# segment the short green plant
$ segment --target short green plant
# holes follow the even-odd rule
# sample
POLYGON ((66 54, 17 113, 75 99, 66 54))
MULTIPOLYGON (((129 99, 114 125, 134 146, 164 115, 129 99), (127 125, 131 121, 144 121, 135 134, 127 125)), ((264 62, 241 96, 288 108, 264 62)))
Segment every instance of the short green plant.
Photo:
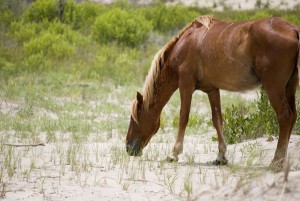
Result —
POLYGON ((249 115, 249 108, 239 105, 241 106, 236 106, 232 105, 230 108, 226 108, 225 112, 224 113, 224 124, 223 131, 225 136, 226 142, 230 144, 234 144, 243 141, 247 135, 252 135, 253 127, 253 122, 251 122, 251 118, 249 115))
POLYGON ((176 175, 169 173, 164 173, 164 183, 167 189, 172 193, 174 193, 175 189, 174 190, 175 186, 175 183, 178 178, 179 177, 175 174, 176 175))
POLYGON ((267 96, 265 92, 261 88, 260 93, 259 99, 250 106, 245 106, 241 105, 235 106, 233 105, 225 110, 224 115, 224 126, 223 130, 227 143, 232 144, 240 142, 247 139, 254 139, 261 136, 266 135, 278 135, 278 125, 275 113, 269 104, 267 96))
POLYGON ((187 194, 187 200, 191 200, 191 196, 193 192, 193 183, 192 179, 193 173, 193 169, 189 170, 188 171, 188 172, 184 180, 183 184, 183 188, 184 190, 187 194))
POLYGON ((259 93, 259 97, 261 97, 256 101, 254 103, 255 108, 257 113, 255 114, 254 115, 253 119, 255 119, 257 124, 258 124, 258 128, 260 128, 260 133, 264 133, 269 135, 273 135, 277 136, 278 134, 278 124, 275 112, 274 111, 269 102, 267 95, 263 89, 261 89, 259 93))
MULTIPOLYGON (((188 125, 188 127, 198 127, 204 124, 205 122, 204 118, 201 116, 195 114, 191 114, 189 118, 188 125)), ((172 126, 176 128, 177 126, 178 128, 179 120, 179 115, 176 115, 173 117, 172 126)))

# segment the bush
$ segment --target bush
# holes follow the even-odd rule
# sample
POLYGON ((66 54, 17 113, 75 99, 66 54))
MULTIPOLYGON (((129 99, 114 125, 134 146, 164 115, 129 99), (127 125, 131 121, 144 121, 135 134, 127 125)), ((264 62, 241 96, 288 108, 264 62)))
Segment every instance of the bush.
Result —
MULTIPOLYGON (((190 127, 198 127, 202 126, 205 122, 204 118, 198 115, 192 114, 190 114, 189 117, 188 126, 187 124, 188 129, 190 127)), ((172 121, 172 125, 174 128, 178 128, 179 122, 179 115, 175 115, 172 121)))
POLYGON ((24 51, 27 57, 28 56, 33 55, 41 53, 45 56, 49 56, 53 58, 54 59, 60 59, 74 55, 75 51, 75 49, 74 44, 70 43, 66 38, 64 35, 58 34, 54 34, 48 31, 44 31, 39 37, 33 38, 24 44, 24 51))
POLYGON ((49 32, 50 34, 57 35, 62 35, 67 42, 83 45, 88 43, 90 39, 73 30, 69 25, 63 24, 56 20, 52 21, 45 20, 37 24, 36 22, 25 23, 21 21, 12 23, 10 30, 10 34, 15 38, 17 42, 22 44, 26 42, 35 38, 39 38, 44 32, 49 32))
POLYGON ((95 21, 96 17, 100 15, 105 9, 101 4, 97 4, 89 2, 83 2, 85 3, 75 4, 70 3, 66 5, 65 10, 63 16, 63 22, 72 25, 73 28, 77 30, 82 29, 87 29, 91 27, 95 21))
POLYGON ((168 7, 164 5, 160 4, 159 4, 152 8, 147 8, 140 10, 145 13, 146 18, 152 22, 154 29, 160 32, 165 33, 176 30, 180 29, 195 18, 201 15, 199 11, 187 7, 181 6, 170 6, 168 7))
POLYGON ((45 20, 46 19, 49 21, 51 21, 57 18, 58 11, 57 7, 58 9, 57 1, 55 0, 38 0, 33 3, 32 3, 24 14, 24 17, 25 21, 34 22, 40 22, 45 20))
POLYGON ((30 70, 37 69, 47 69, 52 67, 50 63, 56 63, 56 62, 68 59, 72 57, 76 54, 77 49, 84 48, 89 42, 89 38, 83 36, 79 33, 72 30, 69 26, 56 21, 50 22, 46 20, 40 23, 32 22, 28 23, 18 22, 13 23, 11 27, 10 33, 15 39, 18 43, 23 54, 23 67, 30 70))
POLYGON ((41 22, 46 20, 49 21, 57 20, 62 21, 68 21, 66 22, 74 21, 73 18, 74 11, 77 5, 78 4, 75 4, 73 0, 37 0, 29 6, 27 10, 24 14, 24 18, 26 22, 41 22))
POLYGON ((142 15, 139 12, 131 10, 123 10, 119 8, 113 8, 96 18, 93 28, 93 35, 96 40, 101 43, 106 43, 116 41, 117 43, 127 45, 132 47, 137 46, 143 42, 146 38, 148 34, 152 27, 150 22, 142 15))
POLYGON ((34 22, 27 23, 25 24, 24 22, 20 21, 15 21, 17 22, 13 22, 10 27, 10 35, 13 36, 16 41, 17 42, 22 45, 22 43, 31 39, 32 38, 37 37, 35 36, 41 32, 41 26, 38 24, 34 22))
POLYGON ((265 135, 273 135, 278 136, 278 126, 277 119, 275 113, 269 103, 267 96, 261 88, 260 94, 260 98, 251 105, 253 106, 249 107, 241 106, 233 106, 230 108, 226 108, 224 115, 224 125, 223 130, 227 143, 232 144, 240 142, 247 139, 256 139, 257 137, 261 137, 265 135), (256 110, 252 111, 251 112, 251 107, 256 110))
POLYGON ((232 105, 231 109, 227 107, 224 113, 224 125, 223 130, 227 144, 234 144, 242 141, 246 139, 253 138, 256 133, 255 129, 253 128, 257 128, 253 121, 252 116, 248 113, 250 113, 249 108, 241 105, 237 106, 232 105))
POLYGON ((279 130, 277 118, 274 110, 271 106, 268 99, 267 95, 263 89, 261 89, 260 92, 260 98, 252 104, 255 106, 257 113, 253 115, 254 123, 256 123, 261 130, 260 131, 260 136, 265 135, 263 134, 279 136, 278 135, 279 130))

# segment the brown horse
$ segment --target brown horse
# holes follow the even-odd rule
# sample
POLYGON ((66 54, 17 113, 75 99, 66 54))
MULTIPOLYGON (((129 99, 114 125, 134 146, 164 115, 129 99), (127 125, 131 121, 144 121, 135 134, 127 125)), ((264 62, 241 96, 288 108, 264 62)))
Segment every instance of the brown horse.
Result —
POLYGON ((276 167, 282 167, 287 151, 290 135, 297 116, 295 104, 295 93, 299 81, 300 63, 299 42, 300 32, 299 28, 279 18, 275 17, 241 22, 223 22, 208 16, 203 16, 197 18, 185 28, 156 54, 145 82, 142 94, 138 93, 133 103, 130 122, 126 140, 126 148, 129 155, 140 155, 143 149, 159 128, 161 111, 174 92, 179 88, 181 103, 178 134, 172 154, 166 158, 170 161, 178 161, 178 156, 183 150, 183 143, 185 131, 188 121, 192 96, 195 90, 200 90, 208 94, 212 113, 212 120, 218 135, 218 147, 219 151, 215 164, 226 164, 227 160, 225 156, 227 146, 222 131, 222 118, 220 100, 220 89, 232 91, 241 91, 250 90, 258 86, 262 85, 276 114, 279 125, 279 138, 274 158, 271 164, 276 167))

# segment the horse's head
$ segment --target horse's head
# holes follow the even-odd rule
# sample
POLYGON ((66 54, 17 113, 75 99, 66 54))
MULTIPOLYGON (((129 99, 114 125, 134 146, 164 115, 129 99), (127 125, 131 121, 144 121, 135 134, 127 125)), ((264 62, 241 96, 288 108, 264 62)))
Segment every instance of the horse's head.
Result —
POLYGON ((128 130, 126 138, 126 150, 129 155, 134 156, 138 156, 142 155, 142 149, 146 146, 153 135, 158 131, 160 124, 160 119, 156 117, 147 109, 149 108, 145 108, 143 102, 143 97, 138 91, 136 99, 133 101, 131 116, 128 130))

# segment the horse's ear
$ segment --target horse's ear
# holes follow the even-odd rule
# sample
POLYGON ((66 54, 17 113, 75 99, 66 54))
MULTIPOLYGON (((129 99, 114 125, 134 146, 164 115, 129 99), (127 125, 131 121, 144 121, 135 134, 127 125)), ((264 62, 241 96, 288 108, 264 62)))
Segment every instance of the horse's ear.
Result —
POLYGON ((136 97, 139 105, 140 103, 140 106, 143 102, 143 98, 142 93, 141 95, 138 91, 137 93, 137 97, 136 97))

